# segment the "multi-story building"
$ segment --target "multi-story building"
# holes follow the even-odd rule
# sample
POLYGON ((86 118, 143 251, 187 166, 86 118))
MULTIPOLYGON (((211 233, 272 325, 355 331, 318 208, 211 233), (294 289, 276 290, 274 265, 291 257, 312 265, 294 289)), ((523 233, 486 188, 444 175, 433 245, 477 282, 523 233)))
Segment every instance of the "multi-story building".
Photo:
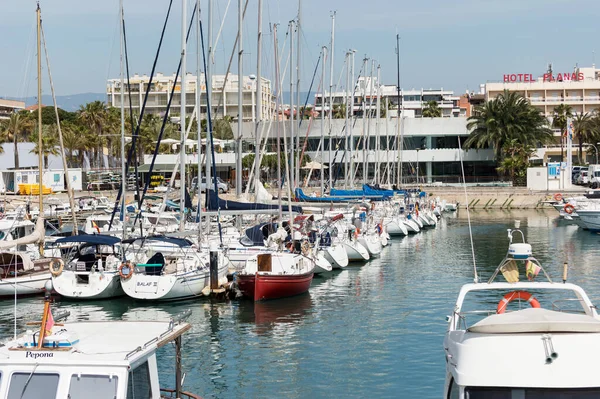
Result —
POLYGON ((0 99, 0 119, 9 119, 11 114, 25 109, 25 102, 12 100, 0 99))
POLYGON ((573 114, 592 112, 600 108, 600 70, 593 66, 583 68, 577 67, 572 71, 553 71, 551 66, 543 74, 527 73, 518 73, 504 74, 501 81, 495 82, 489 82, 485 84, 485 97, 486 101, 496 97, 505 90, 519 92, 546 116, 551 117, 556 106, 563 104, 571 106, 573 114))
MULTIPOLYGON (((148 99, 146 105, 146 111, 155 114, 162 114, 166 113, 169 97, 174 84, 175 88, 171 105, 171 114, 179 114, 181 103, 181 79, 175 80, 175 75, 164 75, 158 72, 152 80, 148 99)), ((238 116, 238 75, 230 75, 226 82, 224 74, 212 77, 212 103, 213 117, 220 118, 224 116, 229 116, 237 120, 238 116)), ((255 121, 257 79, 254 75, 243 76, 243 91, 242 95, 243 107, 243 121, 255 121)), ((150 76, 134 74, 130 79, 130 88, 125 90, 125 106, 129 108, 129 95, 131 95, 131 103, 134 109, 140 110, 147 89, 150 82, 150 76)), ((274 114, 274 99, 270 80, 261 77, 262 95, 261 115, 263 120, 272 119, 274 114)), ((188 73, 186 77, 186 113, 191 116, 196 104, 196 89, 197 77, 188 73)), ((120 107, 121 91, 120 79, 109 79, 107 85, 107 102, 109 106, 120 107)), ((206 117, 206 87, 204 74, 201 74, 201 93, 200 106, 201 118, 206 117)))
MULTIPOLYGON (((402 89, 399 94, 396 85, 381 85, 381 103, 387 105, 388 109, 397 110, 399 103, 405 117, 422 117, 422 113, 430 101, 435 101, 442 112, 442 117, 452 117, 465 116, 466 109, 462 110, 460 104, 460 97, 455 95, 453 91, 438 89, 414 89, 408 90, 402 89)), ((371 79, 367 77, 362 77, 357 80, 357 85, 354 91, 354 99, 353 114, 362 116, 365 111, 375 113, 378 90, 377 80, 373 79, 373 85, 371 89, 371 79)), ((345 107, 349 93, 337 91, 333 93, 332 100, 333 107, 329 102, 330 94, 325 92, 325 111, 328 112, 331 108, 345 107)), ((315 111, 320 113, 322 109, 322 93, 315 94, 315 111)))

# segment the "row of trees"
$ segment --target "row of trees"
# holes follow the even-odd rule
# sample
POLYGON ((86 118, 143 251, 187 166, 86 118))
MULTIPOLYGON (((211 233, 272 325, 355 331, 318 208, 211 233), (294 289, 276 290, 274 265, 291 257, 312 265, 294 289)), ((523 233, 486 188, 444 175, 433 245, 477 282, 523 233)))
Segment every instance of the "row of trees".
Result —
POLYGON ((523 182, 526 177, 526 170, 529 165, 529 160, 538 146, 555 142, 554 129, 558 129, 561 133, 561 143, 565 140, 568 119, 573 118, 573 132, 579 146, 578 159, 579 164, 586 163, 582 156, 584 143, 595 143, 600 141, 600 116, 598 112, 574 115, 571 106, 564 104, 555 107, 551 123, 539 110, 530 104, 520 93, 505 91, 497 97, 474 109, 473 115, 469 117, 467 127, 471 132, 465 143, 465 148, 490 148, 494 150, 499 172, 517 183, 523 182))
MULTIPOLYGON (((101 168, 105 166, 102 160, 106 150, 110 163, 120 158, 121 144, 120 136, 121 126, 120 109, 107 107, 102 101, 95 101, 81 106, 75 113, 59 109, 60 124, 69 167, 83 166, 85 155, 89 159, 91 168, 101 168)), ((38 112, 22 111, 11 115, 10 120, 0 121, 0 143, 12 143, 14 147, 14 167, 19 168, 19 154, 17 147, 19 142, 35 142, 34 154, 38 154, 38 112)), ((154 114, 145 114, 141 124, 137 140, 139 144, 138 150, 139 162, 144 154, 153 152, 163 123, 163 118, 154 114)), ((42 128, 43 154, 47 168, 49 155, 59 155, 58 129, 54 107, 42 107, 42 128)), ((233 133, 230 125, 231 117, 225 117, 214 122, 215 139, 233 139, 233 133)), ((162 138, 180 138, 179 125, 167 120, 162 138)), ((129 112, 126 111, 125 128, 126 136, 131 137, 133 131, 129 112)), ((197 139, 195 120, 188 138, 197 139)), ((200 122, 202 131, 206 131, 206 118, 200 122)), ((136 125, 140 115, 134 112, 133 120, 136 125)), ((4 151, 0 145, 0 152, 4 151)))

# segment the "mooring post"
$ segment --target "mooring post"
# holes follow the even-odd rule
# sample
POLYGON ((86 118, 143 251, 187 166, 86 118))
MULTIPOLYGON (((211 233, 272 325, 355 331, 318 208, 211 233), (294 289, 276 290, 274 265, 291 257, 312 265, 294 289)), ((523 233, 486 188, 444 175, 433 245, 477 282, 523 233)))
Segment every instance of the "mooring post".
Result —
POLYGON ((176 371, 175 375, 176 381, 176 398, 181 398, 182 385, 181 362, 181 335, 175 339, 176 357, 176 371))
POLYGON ((215 241, 211 241, 210 244, 210 283, 211 291, 219 288, 218 267, 218 243, 215 241))

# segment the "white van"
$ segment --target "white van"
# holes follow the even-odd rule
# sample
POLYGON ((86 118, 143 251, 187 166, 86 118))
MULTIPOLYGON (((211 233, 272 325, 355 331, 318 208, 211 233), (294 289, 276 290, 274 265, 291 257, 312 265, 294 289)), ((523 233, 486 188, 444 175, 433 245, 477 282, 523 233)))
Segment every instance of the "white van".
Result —
POLYGON ((591 188, 599 188, 600 186, 600 165, 598 164, 591 164, 588 168, 588 183, 591 188))

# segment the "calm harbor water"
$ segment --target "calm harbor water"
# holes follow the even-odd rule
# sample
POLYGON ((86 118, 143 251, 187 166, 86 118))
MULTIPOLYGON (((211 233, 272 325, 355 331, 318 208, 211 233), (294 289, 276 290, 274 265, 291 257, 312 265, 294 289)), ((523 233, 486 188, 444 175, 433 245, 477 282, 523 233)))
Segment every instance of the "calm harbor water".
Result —
MULTIPOLYGON (((186 373, 184 388, 207 398, 331 398, 354 397, 391 398, 442 398, 445 368, 442 343, 446 327, 445 316, 451 311, 461 285, 473 281, 473 264, 465 211, 458 215, 444 217, 436 229, 393 241, 383 252, 381 257, 361 266, 353 266, 327 277, 316 277, 308 294, 298 297, 256 304, 249 301, 212 302, 205 299, 168 304, 148 305, 126 299, 83 303, 57 302, 56 308, 71 310, 71 320, 127 319, 132 320, 164 319, 186 309, 193 309, 190 321, 194 328, 185 336, 183 350, 184 369, 186 373)), ((518 218, 534 253, 553 277, 559 280, 564 260, 571 265, 569 281, 582 285, 594 303, 600 303, 600 274, 597 269, 600 259, 599 237, 558 221, 556 211, 497 212, 477 212, 472 214, 473 235, 477 264, 481 278, 487 279, 504 256, 508 244, 506 231, 518 218)), ((40 318, 42 306, 40 297, 18 301, 17 327, 23 331, 25 322, 40 318)), ((168 345, 159 352, 159 364, 163 386, 174 386, 174 349, 168 345)), ((13 331, 13 301, 0 301, 1 337, 11 336, 13 331)))

